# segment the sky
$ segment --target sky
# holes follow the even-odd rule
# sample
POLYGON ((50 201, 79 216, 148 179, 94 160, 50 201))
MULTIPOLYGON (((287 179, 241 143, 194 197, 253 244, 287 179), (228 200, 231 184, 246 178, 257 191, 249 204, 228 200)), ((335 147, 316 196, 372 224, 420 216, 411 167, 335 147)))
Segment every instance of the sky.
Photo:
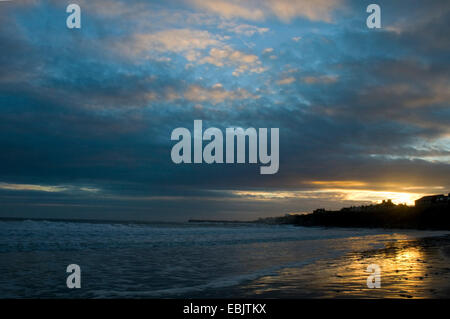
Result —
POLYGON ((66 25, 68 1, 0 1, 0 217, 109 219, 113 220, 182 221, 192 218, 244 220, 311 211, 317 208, 335 209, 347 206, 377 203, 384 199, 410 204, 423 195, 450 193, 450 5, 449 1, 264 0, 235 1, 175 0, 164 1, 78 0, 81 11, 81 29, 68 29, 66 25), (174 164, 171 159, 171 132, 179 126, 193 130, 194 120, 202 120, 204 127, 280 128, 279 172, 272 175, 259 175, 259 164, 174 164), (381 29, 368 29, 366 7, 374 1, 381 7, 381 29))

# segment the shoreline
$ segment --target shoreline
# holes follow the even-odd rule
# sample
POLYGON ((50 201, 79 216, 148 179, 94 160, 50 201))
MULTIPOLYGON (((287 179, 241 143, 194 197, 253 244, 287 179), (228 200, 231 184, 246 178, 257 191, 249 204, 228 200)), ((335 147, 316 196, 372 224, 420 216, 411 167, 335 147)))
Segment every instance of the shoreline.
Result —
POLYGON ((284 227, 276 225, 245 226, 221 225, 210 228, 209 226, 181 227, 175 225, 173 230, 161 224, 160 229, 141 227, 128 228, 97 225, 68 224, 52 225, 46 222, 38 227, 30 222, 20 225, 2 223, 6 234, 13 235, 3 237, 5 245, 12 239, 11 248, 3 251, 0 266, 3 276, 0 280, 9 290, 7 296, 18 296, 17 289, 26 289, 28 297, 72 298, 294 298, 446 298, 450 296, 449 286, 443 284, 450 283, 450 233, 437 231, 344 229, 316 227, 297 229, 291 225, 284 227), (60 284, 64 282, 57 273, 76 259, 85 271, 85 290, 68 293, 60 284), (366 266, 373 263, 379 264, 382 270, 382 289, 370 290, 366 287, 366 266), (30 270, 34 272, 36 291, 27 291, 30 270), (29 243, 17 245, 13 239, 23 233, 28 234, 29 243), (198 242, 196 230, 201 227, 205 233, 202 237, 205 241, 198 242), (143 238, 156 238, 141 244, 135 244, 143 238), (56 275, 42 277, 44 271, 56 275), (49 240, 48 233, 53 233, 54 238, 49 240), (184 254, 184 260, 179 260, 180 253, 184 254), (148 264, 148 259, 156 262, 148 264))
POLYGON ((450 235, 436 236, 402 240, 386 243, 384 248, 378 248, 348 252, 339 257, 320 260, 306 266, 297 268, 285 268, 276 274, 259 278, 234 289, 210 294, 207 298, 227 298, 233 296, 241 298, 265 298, 286 299, 311 298, 315 299, 338 298, 350 298, 363 299, 382 298, 405 299, 450 298, 450 235), (366 281, 369 274, 366 270, 369 264, 378 264, 381 269, 381 287, 371 289, 367 287, 366 281))

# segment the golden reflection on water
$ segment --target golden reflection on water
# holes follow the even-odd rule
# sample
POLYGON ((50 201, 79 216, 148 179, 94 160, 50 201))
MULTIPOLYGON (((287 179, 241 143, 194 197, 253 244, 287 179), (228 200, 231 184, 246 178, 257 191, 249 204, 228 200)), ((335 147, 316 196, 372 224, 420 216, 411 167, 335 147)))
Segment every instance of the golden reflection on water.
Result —
MULTIPOLYGON (((251 293, 263 297, 277 296, 282 297, 353 298, 423 298, 436 297, 436 289, 449 279, 449 271, 441 272, 443 268, 449 270, 448 260, 443 260, 439 254, 436 247, 427 247, 417 241, 401 238, 391 243, 387 243, 385 248, 379 249, 369 249, 354 253, 348 253, 337 259, 322 260, 301 268, 288 268, 281 271, 275 276, 268 276, 260 278, 249 284, 247 288, 251 293), (367 288, 367 277, 371 274, 365 271, 370 264, 378 264, 381 269, 381 288, 367 288)), ((355 238, 354 242, 350 244, 351 249, 365 244, 361 240, 355 238)))

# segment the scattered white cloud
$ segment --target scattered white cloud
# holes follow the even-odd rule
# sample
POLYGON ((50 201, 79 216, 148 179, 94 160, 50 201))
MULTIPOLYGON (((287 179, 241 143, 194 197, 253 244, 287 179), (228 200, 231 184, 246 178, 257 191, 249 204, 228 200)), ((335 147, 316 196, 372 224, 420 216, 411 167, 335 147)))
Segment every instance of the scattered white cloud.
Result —
POLYGON ((261 34, 265 33, 269 31, 269 28, 259 27, 253 25, 245 24, 237 24, 233 22, 223 21, 219 26, 220 29, 224 29, 230 32, 232 32, 239 35, 252 36, 255 34, 261 34))
POLYGON ((251 0, 247 1, 231 0, 218 0, 214 1, 196 0, 186 0, 195 6, 206 11, 219 15, 227 19, 237 18, 241 18, 249 20, 263 20, 268 18, 274 16, 283 21, 288 22, 297 17, 303 17, 315 21, 323 21, 330 22, 331 20, 333 11, 342 5, 343 0, 251 0))
POLYGON ((241 1, 225 0, 208 1, 200 0, 187 0, 193 4, 197 7, 216 14, 228 19, 235 18, 242 18, 250 20, 261 20, 265 17, 265 13, 262 9, 254 4, 258 4, 251 0, 253 6, 248 2, 246 3, 241 1))
POLYGON ((285 85, 290 84, 294 82, 295 82, 295 78, 293 77, 287 77, 282 79, 277 82, 280 85, 285 85))
POLYGON ((221 46, 221 38, 210 33, 210 32, 201 30, 181 29, 172 29, 170 30, 165 30, 153 33, 149 33, 135 34, 131 42, 122 43, 121 48, 126 52, 135 55, 149 53, 153 51, 160 52, 172 52, 184 54, 189 60, 195 59, 197 52, 195 51, 205 49, 211 46, 221 46))
POLYGON ((4 183, 0 183, 0 189, 6 190, 25 191, 32 191, 53 192, 60 192, 65 191, 69 188, 67 188, 63 186, 47 186, 43 185, 25 184, 16 184, 4 183))
POLYGON ((249 54, 239 50, 234 49, 229 45, 223 42, 228 38, 212 34, 207 31, 184 29, 172 29, 146 34, 136 34, 131 41, 118 43, 118 45, 124 54, 134 57, 138 56, 159 61, 170 61, 170 57, 165 54, 175 53, 184 57, 188 62, 187 67, 197 64, 211 64, 217 67, 222 67, 226 66, 235 68, 233 74, 238 75, 245 72, 258 73, 265 71, 257 55, 249 54))
POLYGON ((233 71, 233 75, 237 76, 245 72, 256 73, 260 73, 266 70, 262 65, 257 55, 251 54, 247 54, 239 50, 235 50, 228 46, 224 46, 223 48, 214 48, 210 49, 209 54, 197 62, 200 64, 211 64, 220 67, 226 66, 235 67, 235 70, 233 71))
POLYGON ((198 85, 191 85, 184 93, 184 98, 189 101, 196 102, 210 102, 214 104, 221 103, 228 100, 256 99, 260 97, 252 94, 244 89, 239 89, 235 91, 229 91, 217 86, 213 86, 212 88, 208 88, 202 87, 198 85))
POLYGON ((54 193, 60 192, 75 191, 80 191, 84 192, 95 193, 100 191, 100 189, 92 187, 79 187, 68 185, 69 186, 50 185, 28 184, 20 184, 0 182, 0 189, 6 190, 19 191, 34 191, 54 193))

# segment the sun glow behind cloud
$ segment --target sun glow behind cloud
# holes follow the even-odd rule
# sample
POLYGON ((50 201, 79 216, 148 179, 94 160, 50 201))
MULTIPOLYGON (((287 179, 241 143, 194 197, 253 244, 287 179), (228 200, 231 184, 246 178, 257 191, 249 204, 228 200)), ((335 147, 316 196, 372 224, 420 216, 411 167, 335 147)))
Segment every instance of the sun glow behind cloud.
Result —
POLYGON ((264 200, 299 199, 328 199, 333 198, 343 201, 347 201, 378 203, 384 200, 391 199, 394 204, 401 204, 414 205, 415 200, 425 195, 421 193, 415 193, 391 191, 382 191, 357 189, 324 188, 326 189, 298 191, 233 191, 232 193, 237 196, 247 198, 251 200, 264 200))
POLYGON ((379 202, 387 199, 391 199, 393 203, 397 204, 401 204, 414 205, 415 200, 425 195, 423 194, 415 193, 399 192, 383 191, 361 190, 341 190, 344 196, 344 200, 358 201, 362 201, 379 202))

